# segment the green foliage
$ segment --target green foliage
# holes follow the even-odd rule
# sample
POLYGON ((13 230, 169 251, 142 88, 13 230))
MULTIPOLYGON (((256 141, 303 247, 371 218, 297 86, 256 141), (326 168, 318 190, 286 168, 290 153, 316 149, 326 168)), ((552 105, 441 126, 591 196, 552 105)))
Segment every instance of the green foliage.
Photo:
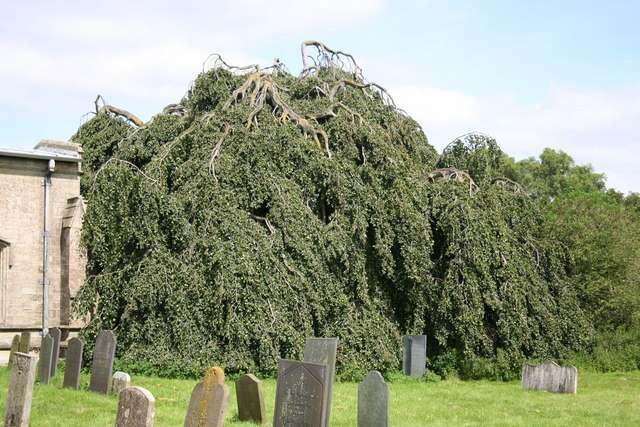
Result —
POLYGON ((464 359, 494 358, 509 367, 526 357, 560 357, 588 345, 592 331, 565 276, 570 260, 562 246, 547 235, 537 203, 526 193, 495 184, 492 178, 505 157, 494 142, 469 137, 439 159, 416 122, 385 101, 387 95, 366 85, 359 74, 350 75, 330 64, 297 78, 279 69, 237 74, 219 66, 200 75, 181 104, 185 114, 160 113, 142 128, 132 128, 122 119, 103 112, 81 127, 74 139, 85 149, 87 173, 81 186, 88 203, 83 232, 90 272, 76 299, 76 313, 92 318, 83 333, 90 350, 96 331, 105 327, 117 333, 119 362, 132 371, 177 376, 196 376, 213 363, 229 371, 274 372, 278 357, 300 358, 306 336, 339 336, 339 370, 350 379, 375 369, 388 373, 399 368, 400 336, 406 333, 427 333, 430 358, 443 366, 438 373, 447 377, 447 355, 454 351, 456 369, 464 359), (467 169, 479 186, 476 192, 458 181, 426 179, 442 162, 467 169))

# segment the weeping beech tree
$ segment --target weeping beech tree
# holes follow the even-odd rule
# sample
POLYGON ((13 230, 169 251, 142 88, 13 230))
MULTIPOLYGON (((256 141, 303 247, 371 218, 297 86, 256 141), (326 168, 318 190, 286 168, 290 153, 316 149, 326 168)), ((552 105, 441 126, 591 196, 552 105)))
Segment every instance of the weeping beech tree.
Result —
POLYGON ((96 102, 96 116, 81 126, 74 138, 84 149, 83 193, 89 203, 82 233, 88 256, 88 277, 76 299, 76 313, 91 318, 83 333, 90 344, 100 329, 113 329, 117 335, 119 361, 130 368, 168 375, 196 375, 215 362, 232 371, 273 372, 279 357, 299 358, 307 336, 339 336, 339 366, 343 373, 361 373, 371 369, 387 371, 399 368, 401 334, 427 334, 430 358, 454 349, 462 359, 500 356, 514 367, 525 358, 559 357, 588 344, 591 330, 565 277, 571 261, 562 246, 544 232, 536 202, 517 183, 498 176, 503 154, 491 138, 474 134, 459 138, 439 156, 415 121, 398 108, 382 86, 366 81, 353 57, 314 41, 302 44, 303 71, 294 76, 279 62, 265 68, 231 66, 215 55, 179 103, 169 105, 146 123, 124 110, 96 102))

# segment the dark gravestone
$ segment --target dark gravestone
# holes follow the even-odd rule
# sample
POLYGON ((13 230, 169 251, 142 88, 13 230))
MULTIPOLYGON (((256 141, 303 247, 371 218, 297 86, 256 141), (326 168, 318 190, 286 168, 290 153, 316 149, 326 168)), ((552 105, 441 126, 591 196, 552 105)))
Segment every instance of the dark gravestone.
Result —
POLYGON ((59 358, 61 331, 58 327, 54 327, 49 329, 49 333, 53 339, 53 344, 51 368, 51 377, 53 378, 57 371, 57 366, 59 358))
POLYGON ((251 374, 247 374, 242 376, 235 384, 238 410, 238 417, 240 421, 247 421, 262 424, 266 421, 265 407, 261 381, 251 374))
POLYGON ((13 357, 15 353, 19 352, 20 340, 20 336, 18 335, 14 335, 11 346, 10 351, 8 363, 8 367, 11 368, 13 361, 13 357))
POLYGON ((155 416, 155 398, 149 391, 141 387, 126 387, 119 395, 116 423, 116 427, 153 427, 155 416))
POLYGON ((389 423, 389 395, 388 386, 385 382, 381 374, 377 371, 371 371, 365 379, 358 385, 358 420, 357 418, 358 427, 388 427, 389 423))
POLYGON ((325 393, 327 373, 327 366, 319 364, 280 359, 278 366, 278 371, 274 423, 274 427, 296 426, 315 427, 322 427, 325 404, 325 393))
POLYGON ((215 376, 210 376, 206 375, 204 380, 198 383, 193 389, 185 419, 184 427, 223 427, 228 407, 229 393, 228 385, 217 383, 215 376))
POLYGON ((542 390, 558 393, 577 393, 578 372, 576 368, 572 366, 562 367, 553 362, 549 362, 539 365, 534 365, 524 364, 522 371, 522 385, 523 389, 542 390))
POLYGON ((329 426, 332 396, 332 386, 335 380, 335 368, 338 342, 338 338, 307 338, 305 344, 303 360, 309 362, 327 366, 325 386, 325 404, 323 420, 322 426, 329 426))
POLYGON ((425 335, 408 335, 403 337, 403 346, 404 350, 403 359, 403 370, 405 374, 414 377, 419 377, 423 376, 426 370, 426 348, 427 344, 425 335))
POLYGON ((108 394, 110 390, 112 379, 113 360, 114 360, 116 344, 116 338, 113 332, 109 330, 102 330, 98 335, 95 345, 89 389, 97 393, 108 394))
POLYGON ((53 338, 48 333, 41 341, 38 368, 39 372, 38 376, 41 384, 49 384, 51 377, 51 368, 53 345, 53 338))
POLYGON ((27 354, 30 352, 31 348, 31 333, 29 332, 22 332, 20 336, 20 345, 19 350, 21 353, 25 353, 27 354))
POLYGON ((16 351, 14 358, 5 408, 5 414, 4 423, 5 427, 25 427, 29 426, 29 422, 31 410, 33 386, 35 380, 36 360, 34 356, 16 351))
POLYGON ((63 385, 66 388, 79 389, 80 383, 80 375, 82 362, 83 346, 83 342, 78 338, 73 338, 69 339, 65 362, 65 369, 63 385))

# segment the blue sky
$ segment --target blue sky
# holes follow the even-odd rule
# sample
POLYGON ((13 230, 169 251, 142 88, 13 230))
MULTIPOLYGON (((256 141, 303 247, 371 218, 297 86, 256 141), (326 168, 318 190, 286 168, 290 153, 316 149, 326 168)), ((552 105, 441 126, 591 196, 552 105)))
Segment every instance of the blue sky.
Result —
POLYGON ((560 148, 571 154, 578 163, 589 163, 608 176, 608 185, 621 191, 640 191, 640 137, 636 129, 640 118, 640 1, 551 1, 547 2, 481 1, 422 2, 371 0, 309 2, 274 0, 266 2, 247 0, 209 2, 141 1, 133 3, 118 0, 109 2, 37 1, 3 3, 0 37, 0 147, 30 148, 41 138, 67 139, 72 135, 99 92, 110 102, 148 119, 165 105, 180 99, 209 53, 218 52, 233 63, 269 63, 278 56, 294 73, 300 70, 299 42, 312 38, 354 54, 364 69, 365 76, 389 89, 397 104, 420 122, 431 143, 440 150, 456 136, 475 130, 493 135, 505 151, 518 159, 539 154, 544 147, 560 148))

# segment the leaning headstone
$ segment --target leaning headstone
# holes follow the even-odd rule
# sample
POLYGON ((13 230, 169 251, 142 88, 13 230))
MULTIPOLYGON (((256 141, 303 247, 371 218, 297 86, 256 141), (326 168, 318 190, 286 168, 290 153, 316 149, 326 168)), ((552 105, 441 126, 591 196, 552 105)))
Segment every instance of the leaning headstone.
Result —
POLYGON ((124 372, 117 371, 113 376, 112 380, 111 393, 114 394, 118 394, 126 388, 130 387, 131 381, 130 375, 124 372))
POLYGON ((38 368, 39 372, 39 380, 41 384, 50 384, 51 374, 52 353, 53 349, 53 338, 48 334, 42 338, 40 347, 39 362, 38 368))
POLYGON ((20 344, 19 351, 23 353, 29 354, 29 353, 31 349, 31 333, 29 332, 22 332, 20 336, 20 344))
POLYGON ((266 422, 265 406, 261 381, 253 375, 247 374, 241 377, 235 384, 238 410, 238 417, 240 421, 247 421, 262 424, 266 422))
POLYGON ((113 332, 109 330, 102 330, 97 336, 95 345, 89 389, 97 393, 108 394, 111 385, 113 364, 115 354, 116 342, 116 338, 113 332))
POLYGON ((66 388, 79 389, 80 383, 80 373, 82 364, 83 342, 78 338, 74 337, 69 340, 65 361, 65 368, 63 386, 66 388))
POLYGON ((522 385, 523 389, 542 390, 558 393, 571 393, 575 394, 577 392, 578 372, 574 366, 561 367, 554 362, 548 362, 540 365, 534 365, 524 364, 522 371, 522 385))
POLYGON ((149 391, 141 387, 134 386, 124 389, 119 395, 116 423, 116 427, 153 427, 155 415, 155 398, 149 391))
POLYGON ((315 363, 327 366, 325 388, 325 405, 322 425, 325 426, 329 425, 332 398, 332 387, 335 380, 335 368, 338 342, 338 338, 307 338, 305 343, 303 361, 308 362, 315 363))
POLYGON ((227 384, 219 384, 212 381, 212 376, 208 381, 207 377, 196 385, 192 393, 184 425, 186 427, 220 427, 224 426, 224 420, 228 409, 229 391, 227 384))
POLYGON ((14 354, 18 352, 19 351, 20 341, 20 336, 18 335, 14 335, 11 346, 10 351, 8 362, 8 367, 11 368, 14 354))
POLYGON ((407 335, 403 337, 403 370, 406 376, 419 377, 423 376, 426 370, 426 352, 427 344, 425 335, 407 335))
POLYGON ((274 427, 296 426, 319 427, 323 426, 325 402, 325 393, 327 374, 327 366, 319 364, 280 359, 278 366, 278 371, 274 420, 274 427))
POLYGON ((19 352, 15 352, 14 357, 6 403, 4 423, 5 427, 25 427, 29 426, 32 398, 33 387, 35 379, 36 361, 35 356, 19 352))
POLYGON ((51 377, 53 378, 57 371, 57 366, 59 358, 61 331, 58 327, 54 327, 49 329, 49 333, 53 339, 53 344, 51 368, 51 377))
POLYGON ((358 385, 358 415, 357 422, 358 427, 388 427, 389 423, 389 393, 388 386, 385 382, 381 374, 377 371, 371 371, 365 379, 358 385))

